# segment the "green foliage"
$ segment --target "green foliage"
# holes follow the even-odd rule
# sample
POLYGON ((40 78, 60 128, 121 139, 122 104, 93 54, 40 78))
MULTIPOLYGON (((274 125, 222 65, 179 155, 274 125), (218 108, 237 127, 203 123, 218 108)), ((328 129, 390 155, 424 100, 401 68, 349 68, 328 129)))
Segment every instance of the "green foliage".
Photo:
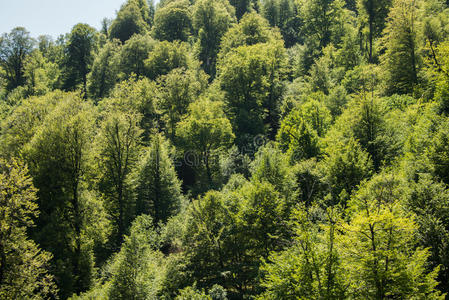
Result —
POLYGON ((372 172, 373 166, 372 162, 367 153, 362 148, 358 142, 352 138, 351 138, 344 143, 340 141, 333 144, 326 150, 326 154, 324 159, 322 162, 322 166, 325 176, 324 180, 331 189, 332 200, 334 203, 339 201, 344 205, 347 199, 347 198, 360 182, 370 176, 372 172))
POLYGON ((375 40, 380 36, 385 27, 385 22, 392 4, 392 0, 373 1, 375 0, 357 0, 357 10, 359 13, 358 21, 360 30, 364 37, 368 39, 369 48, 364 50, 368 53, 368 58, 369 62, 373 62, 374 57, 376 52, 373 48, 375 40), (369 35, 366 37, 364 36, 369 35))
POLYGON ((237 145, 243 146, 249 143, 256 135, 269 133, 274 136, 278 120, 278 104, 283 91, 283 80, 285 77, 285 50, 282 43, 260 43, 249 46, 241 46, 235 49, 220 60, 218 64, 218 81, 222 90, 224 91, 227 113, 231 120, 234 130, 237 134, 237 145))
POLYGON ((70 32, 56 39, 43 35, 34 40, 24 28, 19 27, 0 36, 0 299, 126 299, 442 299, 449 290, 449 115, 449 0, 159 0, 155 9, 154 0, 125 0, 114 19, 102 19, 100 32, 86 24, 76 24, 70 32))
POLYGON ((26 166, 14 160, 10 162, 0 159, 0 207, 1 211, 0 226, 0 299, 26 298, 43 299, 56 296, 57 291, 53 276, 48 273, 48 264, 52 257, 50 253, 41 250, 35 242, 28 237, 27 230, 34 226, 34 220, 39 214, 36 192, 26 166))
POLYGON ((25 84, 27 91, 27 95, 43 95, 55 89, 58 84, 59 78, 61 74, 58 68, 57 64, 53 63, 49 61, 44 57, 40 51, 34 50, 26 59, 24 65, 24 70, 25 84))
POLYGON ((171 42, 177 40, 186 42, 188 40, 192 30, 192 20, 191 13, 189 9, 189 0, 175 0, 177 1, 172 1, 157 10, 156 11, 154 19, 154 26, 152 29, 152 35, 157 39, 161 41, 167 41, 171 42))
POLYGON ((262 0, 261 3, 261 13, 269 22, 271 26, 275 26, 279 28, 282 35, 285 41, 286 47, 291 47, 296 43, 300 41, 299 33, 302 23, 298 13, 298 9, 297 5, 294 0, 262 0))
POLYGON ((217 56, 220 49, 220 45, 221 39, 235 21, 234 12, 232 8, 227 1, 200 0, 196 2, 193 8, 193 28, 198 38, 196 45, 196 50, 199 60, 202 62, 202 66, 206 73, 212 76, 215 75, 215 71, 217 56))
POLYGON ((81 23, 74 26, 69 36, 66 47, 65 68, 64 88, 67 90, 74 90, 80 85, 82 86, 82 90, 85 94, 87 91, 87 76, 91 69, 94 57, 93 54, 97 47, 97 33, 95 29, 86 24, 81 24, 81 23))
POLYGON ((164 267, 162 263, 162 254, 155 249, 157 246, 157 236, 152 226, 153 222, 150 216, 143 215, 135 219, 130 230, 130 235, 124 237, 124 242, 120 251, 115 257, 111 267, 111 273, 112 273, 110 286, 108 292, 108 299, 144 299, 155 298, 161 287, 161 283, 164 275, 164 267))
POLYGON ((190 64, 190 60, 188 54, 188 48, 187 44, 181 43, 177 41, 172 43, 165 41, 156 44, 153 50, 149 55, 148 59, 145 62, 146 71, 149 78, 154 80, 158 78, 159 76, 168 74, 172 70, 178 68, 187 68, 190 64))
POLYGON ((117 14, 116 19, 112 23, 109 29, 109 39, 117 39, 124 43, 129 39, 135 34, 144 34, 148 32, 149 28, 148 24, 149 18, 148 12, 145 8, 146 2, 142 0, 128 0, 121 8, 117 14))
POLYGON ((19 157, 23 151, 23 147, 31 140, 36 130, 42 123, 47 114, 51 112, 55 108, 56 104, 63 100, 66 96, 66 94, 60 91, 49 93, 43 96, 37 96, 28 98, 18 105, 12 113, 2 121, 2 133, 0 136, 1 141, 0 146, 2 156, 11 157, 19 157))
POLYGON ((259 43, 266 43, 275 40, 280 40, 279 34, 274 30, 270 28, 268 22, 257 13, 253 12, 246 15, 242 18, 238 24, 232 27, 226 32, 221 41, 219 57, 225 56, 231 49, 246 45, 250 46, 259 43))
POLYGON ((175 136, 176 124, 187 114, 189 105, 194 102, 205 89, 207 85, 207 78, 203 71, 187 70, 183 68, 176 68, 169 72, 168 74, 160 76, 157 81, 158 86, 157 95, 157 107, 163 116, 162 119, 166 131, 173 141, 175 136))
POLYGON ((98 186, 106 201, 108 211, 113 219, 115 234, 115 243, 119 244, 134 215, 134 202, 132 197, 129 177, 133 168, 137 163, 141 145, 140 143, 142 131, 138 126, 141 116, 133 111, 127 112, 112 109, 107 111, 102 120, 96 141, 95 150, 93 153, 98 164, 98 169, 99 179, 98 186))
POLYGON ((388 16, 388 21, 382 39, 382 44, 384 49, 384 53, 380 58, 382 65, 384 76, 385 86, 385 93, 389 95, 396 93, 401 94, 411 94, 414 90, 414 88, 418 82, 418 70, 417 72, 418 60, 416 34, 415 24, 416 12, 415 2, 410 0, 394 0, 393 5, 388 16))
POLYGON ((148 74, 145 61, 148 59, 150 53, 155 47, 156 42, 148 35, 140 35, 136 34, 126 41, 121 50, 119 55, 120 63, 119 67, 125 78, 129 78, 133 74, 139 77, 151 74, 151 73, 148 74))
POLYGON ((92 259, 89 247, 89 241, 83 236, 87 225, 83 216, 83 212, 87 205, 83 192, 86 181, 85 175, 89 169, 88 154, 91 149, 94 119, 92 106, 88 103, 83 101, 78 94, 67 94, 45 118, 30 141, 24 148, 24 156, 28 162, 35 186, 38 188, 39 206, 41 211, 34 236, 41 246, 54 254, 55 264, 59 267, 53 271, 60 284, 60 295, 66 297, 74 292, 79 292, 89 287, 92 276, 92 259))
POLYGON ((136 177, 136 191, 137 195, 136 202, 136 215, 146 214, 151 215, 156 226, 160 221, 165 222, 179 211, 182 199, 180 182, 177 177, 171 158, 171 148, 161 134, 157 134, 152 137, 150 147, 145 152, 139 162, 136 177))
POLYGON ((316 298, 339 299, 345 298, 345 289, 341 264, 339 260, 339 254, 336 249, 335 244, 335 231, 338 214, 330 209, 327 212, 327 220, 328 224, 317 225, 310 220, 313 211, 309 212, 301 208, 294 212, 295 228, 295 233, 294 244, 286 250, 279 252, 273 252, 270 256, 268 261, 264 261, 262 269, 264 274, 262 285, 267 290, 257 298, 260 299, 281 299, 316 298))
POLYGON ((214 172, 217 168, 217 155, 232 144, 234 137, 230 121, 228 120, 223 111, 223 103, 218 101, 214 101, 207 98, 204 98, 190 104, 188 116, 178 123, 176 129, 176 136, 180 139, 188 161, 185 163, 190 163, 196 169, 200 178, 205 173, 208 187, 214 186, 214 172))
POLYGON ((23 27, 15 27, 9 34, 5 33, 0 37, 0 66, 5 72, 0 73, 1 77, 5 79, 6 83, 6 89, 10 91, 19 86, 24 84, 25 80, 24 73, 24 65, 26 57, 31 53, 34 46, 34 40, 30 37, 30 33, 23 27))
POLYGON ((351 201, 352 209, 356 209, 349 222, 341 224, 341 230, 343 234, 338 237, 338 246, 342 251, 343 268, 348 286, 348 293, 354 297, 373 299, 388 297, 424 297, 432 299, 444 299, 440 292, 435 289, 437 283, 435 279, 438 273, 438 267, 427 274, 426 269, 426 261, 429 256, 429 249, 414 248, 417 225, 413 220, 413 216, 405 214, 401 207, 401 195, 400 182, 392 175, 382 174, 374 177, 371 181, 364 183, 351 201))
MULTIPOLYGON (((115 41, 107 42, 101 49, 95 57, 93 62, 92 69, 88 77, 88 92, 89 96, 95 99, 100 99, 108 95, 118 80, 120 68, 119 67, 119 55, 121 49, 119 44, 115 41)), ((124 59, 122 56, 122 62, 124 59)))

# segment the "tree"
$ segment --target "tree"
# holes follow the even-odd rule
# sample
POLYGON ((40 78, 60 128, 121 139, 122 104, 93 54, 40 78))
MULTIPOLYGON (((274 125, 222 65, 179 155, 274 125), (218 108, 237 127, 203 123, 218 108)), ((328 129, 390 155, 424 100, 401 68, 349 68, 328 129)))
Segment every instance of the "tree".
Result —
POLYGON ((418 62, 417 47, 415 23, 416 22, 415 1, 411 0, 395 0, 389 13, 386 27, 382 38, 382 42, 384 53, 380 58, 385 75, 384 77, 386 85, 386 94, 390 95, 395 94, 411 94, 418 81, 418 77, 417 66, 418 62))
POLYGON ((156 227, 159 222, 166 222, 168 218, 176 214, 180 207, 182 198, 181 189, 181 184, 177 177, 170 155, 170 147, 167 142, 161 134, 155 134, 151 141, 150 147, 146 151, 138 164, 137 177, 137 184, 136 215, 147 214, 151 216, 156 227))
POLYGON ((196 2, 193 8, 193 28, 198 38, 196 46, 196 50, 198 54, 198 58, 202 62, 202 66, 206 73, 213 77, 215 74, 215 70, 217 57, 220 47, 220 43, 222 38, 235 20, 234 14, 231 6, 225 1, 202 0, 196 2))
POLYGON ((110 98, 103 99, 100 103, 101 109, 113 108, 114 110, 122 112, 126 114, 130 112, 136 112, 141 115, 139 126, 143 131, 142 136, 142 140, 145 144, 148 142, 152 133, 151 130, 155 127, 160 126, 160 115, 157 106, 157 87, 156 82, 152 81, 147 78, 137 79, 133 74, 129 79, 118 83, 110 93, 110 98))
POLYGON ((24 151, 24 147, 33 137, 39 127, 44 121, 45 117, 55 108, 57 104, 66 98, 66 93, 59 91, 55 91, 42 96, 31 97, 22 101, 10 115, 2 121, 2 133, 0 136, 1 141, 0 146, 2 156, 10 158, 13 157, 21 157, 24 151))
POLYGON ((47 115, 44 121, 31 140, 25 147, 24 155, 29 163, 34 183, 38 189, 39 205, 41 212, 33 235, 43 248, 55 254, 54 270, 53 271, 59 283, 60 295, 66 297, 75 292, 81 292, 89 287, 92 277, 92 260, 89 248, 89 242, 85 237, 84 233, 87 227, 83 213, 87 205, 83 192, 85 190, 86 176, 89 164, 88 155, 92 141, 94 120, 92 106, 82 100, 79 94, 72 93, 65 96, 52 112, 47 115))
POLYGON ((80 85, 82 86, 82 90, 85 98, 86 96, 87 89, 87 76, 91 69, 92 63, 94 58, 93 54, 97 47, 96 43, 97 35, 96 30, 88 25, 80 23, 74 26, 69 36, 66 47, 66 59, 65 63, 66 71, 66 76, 64 86, 65 90, 74 90, 80 85))
POLYGON ((449 121, 445 118, 438 127, 436 131, 434 132, 433 137, 424 152, 425 157, 429 160, 433 173, 436 177, 444 182, 444 183, 449 184, 448 168, 449 148, 449 131, 447 127, 449 121))
POLYGON ((126 229, 130 223, 132 216, 134 215, 132 198, 130 194, 129 177, 133 167, 136 165, 140 148, 140 141, 142 132, 138 125, 141 116, 132 111, 128 112, 123 112, 111 109, 104 117, 96 141, 96 158, 99 164, 98 169, 99 179, 99 189, 105 196, 109 211, 114 220, 115 230, 115 245, 120 245, 126 229))
POLYGON ((153 228, 153 220, 148 215, 143 215, 136 218, 131 227, 129 235, 124 237, 124 242, 111 267, 112 271, 109 289, 107 293, 109 299, 141 299, 156 298, 158 293, 161 289, 161 285, 164 274, 164 267, 161 253, 155 249, 158 245, 157 240, 157 235, 153 228))
POLYGON ((200 288, 209 288, 218 282, 229 292, 229 297, 243 298, 244 296, 254 295, 259 289, 257 281, 261 257, 267 258, 271 251, 279 250, 285 238, 285 233, 288 229, 287 225, 282 225, 286 220, 282 218, 285 202, 272 185, 267 182, 245 182, 223 194, 212 190, 201 198, 192 202, 189 208, 187 227, 183 236, 183 246, 186 251, 186 256, 189 260, 187 266, 191 271, 192 281, 196 281, 200 288))
POLYGON ((270 41, 280 41, 281 39, 280 35, 275 30, 271 29, 268 22, 258 14, 253 12, 244 16, 239 23, 229 29, 222 38, 219 55, 219 59, 222 60, 231 49, 246 45, 250 46, 259 43, 266 43, 270 41))
POLYGON ((201 167, 205 168, 209 188, 214 185, 212 170, 215 157, 218 151, 222 150, 230 146, 234 138, 231 125, 229 121, 226 117, 223 111, 223 102, 215 101, 205 98, 192 103, 189 107, 189 115, 177 124, 176 131, 177 136, 181 139, 184 150, 188 152, 192 151, 195 155, 201 167))
POLYGON ((148 74, 145 61, 148 59, 151 52, 156 46, 156 42, 148 35, 142 35, 136 34, 129 38, 125 43, 121 49, 119 56, 120 62, 119 69, 127 80, 133 73, 138 77, 146 76, 148 74))
POLYGON ((288 158, 274 143, 270 142, 260 147, 255 155, 254 160, 250 163, 251 179, 252 181, 261 182, 268 182, 285 198, 286 202, 284 216, 287 217, 290 215, 291 211, 296 204, 296 199, 297 193, 294 175, 288 158))
POLYGON ((303 23, 301 31, 305 38, 305 41, 316 51, 320 51, 330 43, 338 44, 343 34, 340 29, 345 21, 344 14, 344 1, 336 0, 296 0, 299 10, 300 17, 303 23))
POLYGON ((24 65, 26 57, 32 52, 34 45, 34 40, 30 37, 30 33, 23 27, 15 27, 9 34, 5 33, 0 37, 0 65, 4 71, 3 75, 6 81, 7 90, 10 91, 19 86, 23 85, 25 81, 24 72, 24 65))
POLYGON ((161 41, 167 41, 171 42, 177 40, 186 42, 191 34, 192 24, 191 14, 189 10, 189 0, 177 0, 168 3, 168 4, 156 10, 154 21, 154 25, 152 29, 152 33, 155 38, 161 41))
POLYGON ((43 299, 56 296, 57 292, 53 277, 48 272, 48 266, 52 256, 49 252, 42 251, 34 241, 28 238, 27 230, 34 226, 34 220, 39 214, 36 192, 25 165, 14 160, 10 162, 0 159, 0 206, 1 210, 0 225, 0 299, 25 298, 43 299))
POLYGON ((229 0, 230 4, 235 7, 235 14, 237 18, 237 20, 239 20, 246 14, 244 13, 250 12, 252 7, 251 6, 252 0, 229 0))
POLYGON ((387 17, 392 1, 393 0, 383 0, 379 1, 371 0, 357 0, 357 10, 359 13, 359 20, 361 28, 359 29, 363 30, 363 27, 368 26, 368 41, 369 45, 368 54, 368 63, 374 63, 373 59, 374 52, 373 47, 375 39, 380 36, 385 26, 385 21, 387 17))
POLYGON ((147 11, 148 6, 145 7, 146 2, 142 0, 128 0, 121 8, 117 14, 116 19, 112 23, 109 29, 109 39, 117 39, 124 43, 135 34, 144 34, 148 32, 149 28, 148 23, 149 19, 145 20, 145 18, 149 18, 149 10, 147 11))
POLYGON ((181 68, 171 70, 168 74, 160 76, 157 81, 158 85, 157 98, 157 106, 162 114, 162 120, 165 124, 166 131, 171 139, 174 140, 175 136, 176 125, 188 112, 188 106, 197 99, 204 90, 207 84, 207 78, 203 71, 188 70, 181 68))
POLYGON ((261 285, 267 289, 257 299, 287 299, 310 298, 345 299, 345 289, 341 264, 336 247, 336 238, 335 234, 337 221, 339 217, 337 208, 328 208, 323 223, 316 224, 310 220, 313 211, 308 211, 301 207, 294 212, 295 234, 293 244, 285 250, 278 252, 273 252, 261 267, 263 274, 261 285))
POLYGON ((281 123, 280 129, 278 133, 277 138, 283 150, 287 152, 293 161, 298 161, 318 156, 319 150, 318 141, 316 133, 304 119, 300 115, 299 111, 292 111, 281 123))
POLYGON ((60 73, 57 64, 51 62, 46 59, 39 50, 34 50, 26 59, 24 65, 24 71, 25 85, 28 95, 42 95, 56 88, 59 79, 60 73))
POLYGON ((261 43, 250 46, 243 46, 236 48, 231 52, 220 60, 218 66, 218 81, 224 93, 227 114, 230 119, 237 137, 237 144, 241 147, 247 145, 257 134, 269 134, 271 138, 275 136, 279 117, 278 109, 280 100, 284 90, 283 81, 285 77, 285 50, 282 43, 261 43))
POLYGON ((372 162, 367 153, 363 150, 358 142, 351 137, 347 142, 338 142, 331 145, 326 151, 326 155, 324 159, 321 163, 325 174, 324 179, 331 190, 332 202, 340 202, 345 207, 348 197, 351 193, 362 180, 369 178, 372 172, 372 162))
POLYGON ((430 174, 421 174, 417 180, 409 183, 411 191, 408 195, 405 203, 406 207, 416 214, 417 234, 417 240, 419 247, 430 248, 427 270, 430 271, 440 266, 440 272, 438 273, 439 289, 446 293, 449 289, 448 283, 449 273, 449 208, 449 196, 447 187, 444 183, 435 181, 430 174))
POLYGON ((284 39, 285 43, 288 48, 300 41, 299 33, 301 25, 301 20, 299 16, 298 8, 294 0, 262 0, 261 3, 261 13, 269 22, 272 27, 277 27, 279 28, 284 39))
POLYGON ((177 68, 188 68, 190 61, 188 53, 189 52, 187 44, 176 41, 171 43, 166 41, 162 41, 164 42, 157 43, 152 51, 151 51, 147 60, 145 60, 145 64, 147 75, 150 79, 154 80, 158 78, 159 76, 168 74, 171 71, 177 68))
POLYGON ((100 99, 107 96, 118 80, 119 72, 119 55, 121 48, 117 41, 113 41, 111 42, 107 42, 101 49, 95 57, 93 62, 92 69, 88 77, 88 90, 89 96, 95 99, 100 99))
POLYGON ((339 248, 342 252, 343 269, 347 277, 348 291, 351 296, 372 299, 382 299, 386 297, 424 297, 432 299, 443 299, 442 293, 435 289, 437 283, 435 279, 438 273, 438 267, 427 274, 425 267, 429 254, 428 249, 414 248, 417 225, 413 220, 413 216, 407 215, 401 206, 402 191, 400 183, 394 176, 387 174, 375 175, 369 182, 365 182, 351 200, 350 206, 354 212, 350 217, 350 221, 341 225, 342 234, 337 238, 339 248))

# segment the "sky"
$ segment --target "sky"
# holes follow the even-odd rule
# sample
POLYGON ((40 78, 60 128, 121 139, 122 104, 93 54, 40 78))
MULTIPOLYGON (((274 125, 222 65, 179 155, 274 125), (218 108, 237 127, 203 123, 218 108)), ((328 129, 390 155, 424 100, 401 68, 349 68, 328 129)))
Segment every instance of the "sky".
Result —
POLYGON ((109 18, 114 18, 119 7, 127 0, 0 0, 0 33, 9 32, 15 27, 20 26, 24 27, 30 32, 32 37, 37 37, 40 35, 49 35, 56 38, 61 34, 69 33, 75 24, 80 23, 86 23, 98 29, 101 29, 101 20, 106 17, 109 18))

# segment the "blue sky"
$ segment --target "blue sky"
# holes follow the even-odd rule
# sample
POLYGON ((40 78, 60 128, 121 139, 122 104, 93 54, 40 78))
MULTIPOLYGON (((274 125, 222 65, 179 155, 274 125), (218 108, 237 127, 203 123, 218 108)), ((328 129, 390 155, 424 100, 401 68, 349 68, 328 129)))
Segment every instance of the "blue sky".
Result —
POLYGON ((61 34, 68 33, 75 24, 80 23, 86 23, 98 29, 100 28, 101 21, 104 17, 111 18, 115 17, 115 13, 126 0, 0 0, 0 34, 6 32, 10 32, 12 28, 19 26, 23 26, 30 32, 32 37, 36 37, 43 34, 48 34, 55 38, 61 34))

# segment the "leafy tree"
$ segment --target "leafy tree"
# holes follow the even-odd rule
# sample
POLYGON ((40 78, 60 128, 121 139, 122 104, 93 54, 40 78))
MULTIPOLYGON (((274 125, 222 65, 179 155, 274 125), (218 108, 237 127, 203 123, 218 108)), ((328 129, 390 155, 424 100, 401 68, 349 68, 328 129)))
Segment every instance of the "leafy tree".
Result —
POLYGON ((396 93, 401 94, 411 94, 418 81, 418 70, 417 72, 418 60, 416 34, 415 21, 416 23, 415 9, 415 2, 411 0, 395 0, 390 10, 387 23, 382 40, 382 44, 384 48, 384 53, 380 58, 384 72, 384 76, 386 87, 385 92, 389 95, 396 93))
POLYGON ((189 105, 189 113, 187 117, 177 124, 176 131, 177 136, 181 139, 185 151, 190 152, 195 155, 197 162, 201 168, 205 168, 207 181, 209 187, 214 185, 213 176, 214 159, 218 151, 222 150, 230 146, 234 138, 231 125, 229 121, 226 117, 223 111, 223 102, 215 101, 204 98, 189 105))
POLYGON ((95 99, 100 99, 107 96, 118 80, 119 72, 119 55, 121 48, 117 41, 113 41, 111 42, 107 42, 101 49, 95 57, 93 63, 91 72, 88 77, 88 88, 89 96, 95 99))
POLYGON ((218 282, 229 291, 229 296, 241 298, 245 295, 255 294, 257 287, 256 280, 260 264, 260 257, 267 258, 270 252, 279 249, 287 227, 278 225, 283 223, 282 216, 284 202, 282 198, 272 185, 266 182, 245 183, 233 191, 223 194, 216 192, 209 192, 202 198, 193 202, 189 210, 189 217, 183 241, 189 260, 188 267, 192 272, 192 279, 196 281, 199 287, 210 287, 218 282))
POLYGON ((424 154, 429 160, 433 170, 432 170, 435 176, 447 184, 449 184, 448 170, 449 140, 449 132, 447 126, 448 120, 445 118, 438 127, 436 131, 433 136, 429 142, 428 146, 425 150, 424 154))
POLYGON ((167 222, 168 218, 176 214, 180 207, 182 198, 180 181, 178 180, 170 154, 170 148, 167 142, 161 134, 156 134, 152 139, 150 147, 146 151, 138 164, 137 181, 136 215, 146 214, 151 215, 156 226, 160 221, 167 222))
POLYGON ((142 0, 128 0, 121 8, 117 14, 116 19, 112 23, 109 29, 109 39, 117 39, 124 43, 135 34, 146 34, 149 30, 148 21, 149 23, 149 10, 147 10, 148 6, 145 7, 146 2, 142 0))
POLYGON ((171 42, 177 40, 186 42, 191 34, 192 26, 191 12, 189 10, 189 0, 178 0, 170 2, 157 10, 156 11, 154 21, 154 25, 152 29, 152 33, 155 38, 161 41, 167 41, 171 42))
POLYGON ((196 2, 193 8, 193 28, 198 38, 196 46, 196 50, 198 54, 198 58, 202 62, 202 66, 206 73, 212 76, 215 76, 215 70, 217 57, 220 47, 220 43, 222 38, 235 20, 233 9, 228 2, 224 1, 201 0, 196 2))
POLYGON ((141 115, 139 125, 143 130, 142 138, 144 142, 148 142, 151 134, 151 130, 158 125, 160 117, 157 106, 157 87, 155 82, 151 81, 147 78, 138 79, 134 76, 131 76, 130 79, 118 83, 110 93, 110 98, 104 99, 100 104, 101 109, 107 110, 109 106, 112 107, 116 110, 124 113, 137 112, 141 115))
POLYGON ((374 56, 374 52, 373 47, 375 39, 380 36, 385 26, 386 19, 390 9, 392 2, 391 0, 373 1, 375 0, 357 0, 357 10, 359 13, 359 22, 363 33, 363 27, 368 26, 368 41, 369 45, 368 54, 368 62, 373 63, 374 56))
POLYGON ((57 64, 51 62, 46 59, 39 50, 35 50, 27 57, 24 64, 24 68, 25 86, 27 90, 27 95, 42 95, 47 93, 51 91, 56 88, 60 75, 60 71, 58 68, 57 64))
POLYGON ((287 152, 293 161, 298 161, 318 156, 319 151, 318 140, 316 132, 311 127, 308 122, 304 120, 299 111, 295 110, 290 113, 284 120, 282 120, 280 129, 278 133, 277 138, 283 150, 287 152))
POLYGON ((345 296, 345 289, 341 264, 339 260, 339 254, 335 246, 336 242, 336 225, 339 216, 336 208, 328 208, 326 215, 326 223, 320 224, 313 223, 310 219, 313 211, 308 212, 304 208, 300 208, 294 212, 295 231, 294 244, 282 252, 273 252, 268 261, 264 261, 262 268, 264 275, 261 283, 267 290, 258 297, 260 299, 287 299, 310 298, 328 298, 343 299, 345 296))
POLYGON ((261 3, 261 13, 269 22, 272 27, 276 26, 279 28, 284 39, 286 47, 290 47, 301 40, 299 34, 302 22, 299 16, 298 8, 294 0, 262 0, 261 3))
POLYGON ((171 71, 177 68, 187 68, 190 63, 188 52, 189 52, 187 44, 176 41, 172 43, 165 41, 156 44, 153 50, 149 55, 148 59, 145 60, 145 64, 147 75, 150 79, 155 80, 159 76, 168 74, 171 71))
POLYGON ((388 297, 413 297, 417 296, 435 299, 444 299, 440 292, 435 289, 437 283, 435 279, 438 273, 438 268, 426 273, 425 267, 429 254, 428 249, 414 248, 417 226, 411 216, 406 215, 402 209, 400 201, 402 194, 400 184, 394 176, 386 174, 381 174, 376 176, 370 181, 363 184, 360 189, 354 196, 350 205, 355 211, 351 216, 349 223, 343 223, 341 230, 344 234, 338 237, 339 246, 342 252, 343 268, 347 276, 348 292, 354 297, 377 299, 388 297))
POLYGON ((66 76, 64 84, 64 88, 67 90, 71 90, 75 89, 80 85, 82 86, 82 90, 85 94, 87 91, 87 76, 91 69, 94 57, 93 53, 96 49, 97 33, 95 29, 86 24, 81 24, 81 23, 74 26, 69 36, 66 47, 66 59, 65 63, 66 71, 66 76))
POLYGON ((330 43, 338 44, 339 40, 342 35, 341 28, 343 23, 345 22, 344 1, 336 0, 296 0, 299 8, 299 13, 303 24, 301 32, 305 37, 305 41, 314 48, 319 51, 325 47, 330 43))
POLYGON ((108 299, 142 299, 155 298, 160 290, 164 272, 164 268, 161 253, 155 250, 157 246, 157 235, 153 228, 153 220, 148 215, 143 215, 136 218, 131 227, 129 236, 124 236, 124 242, 120 251, 115 258, 112 264, 111 269, 112 274, 108 294, 108 299))
POLYGON ((21 157, 23 153, 24 147, 33 137, 37 129, 43 122, 47 114, 51 112, 55 108, 56 104, 62 101, 67 96, 64 92, 56 91, 42 96, 31 97, 23 101, 17 106, 15 110, 2 121, 0 140, 1 140, 0 147, 2 156, 10 158, 13 157, 21 157))
POLYGON ((360 99, 355 102, 350 102, 347 109, 343 113, 337 120, 333 129, 330 131, 328 136, 332 141, 343 140, 352 136, 359 141, 364 150, 368 152, 376 170, 379 170, 381 166, 385 165, 399 155, 400 151, 400 146, 398 143, 398 139, 394 132, 386 121, 387 111, 385 105, 380 99, 370 96, 362 95, 360 99))
POLYGON ((239 23, 229 29, 225 34, 222 39, 220 47, 219 57, 222 58, 232 49, 241 46, 246 45, 250 46, 259 43, 265 43, 276 40, 280 40, 281 38, 275 30, 271 29, 268 22, 258 14, 254 12, 247 14, 241 19, 239 23))
POLYGON ((156 42, 148 35, 142 35, 136 34, 129 38, 125 43, 121 49, 119 56, 120 58, 120 63, 119 67, 125 78, 129 78, 133 74, 139 77, 148 75, 145 62, 148 58, 151 52, 155 47, 156 42))
POLYGON ((110 214, 113 218, 115 227, 115 240, 116 245, 120 243, 134 213, 129 178, 132 168, 136 165, 140 148, 140 141, 142 132, 138 125, 141 116, 132 111, 124 112, 112 109, 106 113, 102 122, 100 130, 96 139, 96 160, 98 161, 99 187, 100 191, 104 194, 110 214))
POLYGON ((282 194, 286 201, 286 205, 284 214, 285 218, 289 216, 294 205, 295 205, 297 193, 294 175, 291 168, 288 157, 280 151, 280 149, 276 147, 274 143, 268 143, 260 147, 253 160, 250 165, 251 179, 253 181, 267 182, 274 186, 277 191, 282 194))
POLYGON ((251 11, 252 5, 251 6, 252 2, 251 0, 230 0, 229 2, 235 9, 235 14, 237 18, 237 20, 240 20, 245 14, 246 13, 251 11))
POLYGON ((430 248, 430 255, 428 261, 429 263, 427 269, 431 270, 440 266, 440 271, 438 275, 439 287, 443 292, 447 292, 449 287, 447 283, 449 274, 448 262, 449 262, 448 252, 449 242, 449 215, 448 206, 449 200, 447 188, 443 183, 437 182, 428 174, 422 174, 416 182, 410 182, 411 193, 407 195, 406 207, 416 214, 416 222, 418 226, 417 235, 418 245, 425 248, 430 248))
POLYGON ((7 90, 10 91, 19 86, 23 85, 25 81, 24 72, 24 66, 26 57, 32 52, 34 45, 34 40, 30 37, 30 33, 23 27, 15 27, 9 34, 5 33, 0 37, 0 65, 4 72, 2 76, 6 81, 7 90))
POLYGON ((207 84, 207 80, 206 75, 202 72, 197 72, 193 70, 187 70, 183 68, 172 69, 168 74, 160 76, 157 81, 158 85, 157 98, 157 106, 163 115, 162 120, 165 124, 166 131, 171 139, 174 140, 175 136, 176 125, 188 112, 188 108, 191 103, 195 101, 204 90, 207 84))
POLYGON ((242 46, 235 49, 218 62, 218 81, 222 90, 224 91, 227 113, 232 122, 234 131, 237 137, 237 144, 241 147, 249 143, 249 141, 257 135, 269 133, 271 136, 275 136, 278 119, 279 117, 278 110, 280 99, 283 93, 283 81, 285 74, 285 50, 282 43, 270 43, 264 44, 261 43, 250 46, 242 46))
POLYGON ((340 141, 333 144, 326 150, 326 155, 322 163, 323 172, 325 173, 324 179, 331 190, 332 202, 338 201, 345 205, 347 198, 360 182, 365 179, 370 177, 373 166, 368 154, 364 151, 358 142, 352 138, 344 143, 340 141))
POLYGON ((55 255, 55 263, 53 271, 59 283, 60 295, 66 297, 75 292, 83 291, 89 287, 92 276, 92 259, 89 252, 89 244, 84 235, 87 225, 83 216, 83 212, 87 205, 83 192, 85 188, 86 179, 85 175, 88 171, 88 155, 92 141, 94 120, 92 112, 92 106, 82 100, 78 94, 67 94, 51 113, 47 115, 44 121, 25 149, 25 156, 29 164, 34 183, 38 190, 40 214, 34 236, 41 246, 55 255))
POLYGON ((14 160, 10 162, 0 159, 0 205, 1 209, 0 228, 0 299, 27 298, 43 299, 56 296, 57 292, 53 277, 48 272, 48 266, 52 256, 49 252, 42 251, 35 242, 28 238, 27 229, 34 227, 34 218, 39 215, 36 192, 26 166, 14 160))

